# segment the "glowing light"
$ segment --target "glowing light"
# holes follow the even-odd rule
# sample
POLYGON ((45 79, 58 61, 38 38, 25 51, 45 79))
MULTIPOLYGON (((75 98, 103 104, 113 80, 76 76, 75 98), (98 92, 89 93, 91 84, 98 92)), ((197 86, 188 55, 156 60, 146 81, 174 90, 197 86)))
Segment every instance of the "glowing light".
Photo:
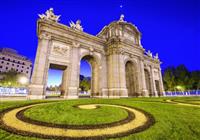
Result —
POLYGON ((28 78, 24 76, 20 77, 19 80, 20 84, 24 85, 28 83, 28 78))
POLYGON ((120 5, 120 8, 123 8, 123 5, 120 5))
POLYGON ((185 87, 180 85, 176 86, 175 88, 181 91, 184 91, 185 89, 185 87))
POLYGON ((8 82, 9 87, 11 84, 11 82, 8 82))

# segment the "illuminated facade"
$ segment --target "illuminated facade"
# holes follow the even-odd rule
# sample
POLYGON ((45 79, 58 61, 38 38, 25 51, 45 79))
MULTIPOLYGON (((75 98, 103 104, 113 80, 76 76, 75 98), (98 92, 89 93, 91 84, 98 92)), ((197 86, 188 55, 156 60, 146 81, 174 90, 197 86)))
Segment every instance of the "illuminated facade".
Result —
POLYGON ((40 18, 37 23, 38 46, 30 88, 29 98, 34 99, 40 99, 45 98, 48 74, 48 69, 51 68, 63 70, 62 87, 61 93, 64 98, 78 98, 79 88, 80 62, 82 59, 87 60, 90 64, 92 69, 91 88, 91 94, 93 97, 112 98, 127 97, 150 96, 162 96, 164 93, 160 65, 160 61, 157 53, 154 57, 150 51, 145 51, 140 42, 142 36, 136 26, 131 23, 124 21, 124 17, 122 14, 118 21, 114 21, 105 27, 95 36, 89 34, 84 32, 79 19, 76 23, 70 21, 70 26, 58 23, 60 16, 55 16, 51 7, 45 14, 39 15, 40 18))

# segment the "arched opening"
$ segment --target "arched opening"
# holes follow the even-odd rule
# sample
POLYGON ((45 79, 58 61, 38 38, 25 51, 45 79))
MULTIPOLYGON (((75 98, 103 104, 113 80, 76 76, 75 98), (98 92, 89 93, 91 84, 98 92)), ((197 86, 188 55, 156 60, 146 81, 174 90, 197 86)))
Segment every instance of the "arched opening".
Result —
POLYGON ((126 81, 126 87, 128 91, 128 96, 130 97, 135 96, 135 97, 137 96, 136 85, 137 87, 136 80, 136 69, 133 62, 129 61, 125 64, 126 81))
POLYGON ((89 55, 85 55, 80 61, 80 71, 79 88, 79 97, 85 97, 83 96, 90 97, 99 96, 99 84, 98 86, 99 79, 99 75, 98 64, 96 60, 93 56, 89 55))
POLYGON ((65 66, 54 64, 50 64, 48 72, 47 84, 46 89, 46 96, 47 98, 56 97, 63 97, 65 92, 66 85, 64 85, 66 82, 66 75, 67 67, 65 66))
POLYGON ((151 84, 151 80, 149 71, 146 69, 144 69, 145 75, 146 88, 148 92, 149 96, 152 96, 152 91, 151 84))

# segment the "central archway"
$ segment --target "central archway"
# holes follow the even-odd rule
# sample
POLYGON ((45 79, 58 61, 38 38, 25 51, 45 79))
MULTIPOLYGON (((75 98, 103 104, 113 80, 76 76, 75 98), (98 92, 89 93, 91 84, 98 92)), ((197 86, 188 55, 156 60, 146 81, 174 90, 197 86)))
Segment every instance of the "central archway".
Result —
MULTIPOLYGON (((97 61, 94 56, 90 55, 85 55, 85 56, 81 58, 80 62, 83 60, 88 62, 90 66, 91 70, 91 79, 90 86, 91 84, 90 89, 90 97, 100 96, 98 95, 100 95, 99 90, 99 66, 97 61)), ((80 85, 80 81, 79 79, 79 83, 80 85)))
POLYGON ((137 87, 136 81, 137 83, 136 72, 136 68, 133 62, 131 61, 127 61, 125 65, 126 81, 126 87, 128 92, 128 96, 131 97, 137 97, 137 89, 136 85, 137 87))

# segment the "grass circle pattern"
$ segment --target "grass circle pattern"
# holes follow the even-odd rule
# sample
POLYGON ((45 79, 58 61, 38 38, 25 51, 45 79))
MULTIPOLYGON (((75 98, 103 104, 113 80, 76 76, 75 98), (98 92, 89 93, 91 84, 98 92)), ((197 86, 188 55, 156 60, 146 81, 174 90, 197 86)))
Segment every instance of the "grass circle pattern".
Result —
MULTIPOLYGON (((30 107, 40 106, 44 104, 37 104, 35 105, 30 105, 13 109, 5 111, 1 115, 1 127, 6 130, 12 132, 22 135, 34 137, 44 138, 53 139, 51 138, 60 139, 97 139, 112 138, 124 136, 134 133, 142 131, 150 127, 154 122, 154 121, 153 117, 149 114, 143 111, 127 106, 118 105, 102 104, 93 104, 93 107, 112 107, 124 109, 124 110, 129 111, 129 116, 131 112, 134 117, 134 119, 130 120, 127 122, 122 124, 118 124, 114 126, 109 126, 109 125, 105 128, 94 128, 96 129, 86 127, 86 128, 79 129, 67 128, 59 128, 29 123, 22 120, 20 120, 16 117, 19 112, 25 109, 32 108, 30 107)), ((87 108, 87 104, 83 106, 87 108)), ((88 108, 92 106, 88 105, 88 108)), ((81 105, 77 107, 81 108, 81 105)))
POLYGON ((96 106, 92 106, 88 109, 89 108, 79 108, 76 106, 69 105, 67 104, 58 103, 55 103, 51 104, 45 104, 40 106, 36 106, 25 110, 23 114, 23 118, 27 118, 26 119, 48 123, 56 124, 79 125, 94 125, 111 123, 119 121, 128 117, 128 112, 125 110, 121 108, 112 107, 104 106, 100 106, 96 108, 96 106))

